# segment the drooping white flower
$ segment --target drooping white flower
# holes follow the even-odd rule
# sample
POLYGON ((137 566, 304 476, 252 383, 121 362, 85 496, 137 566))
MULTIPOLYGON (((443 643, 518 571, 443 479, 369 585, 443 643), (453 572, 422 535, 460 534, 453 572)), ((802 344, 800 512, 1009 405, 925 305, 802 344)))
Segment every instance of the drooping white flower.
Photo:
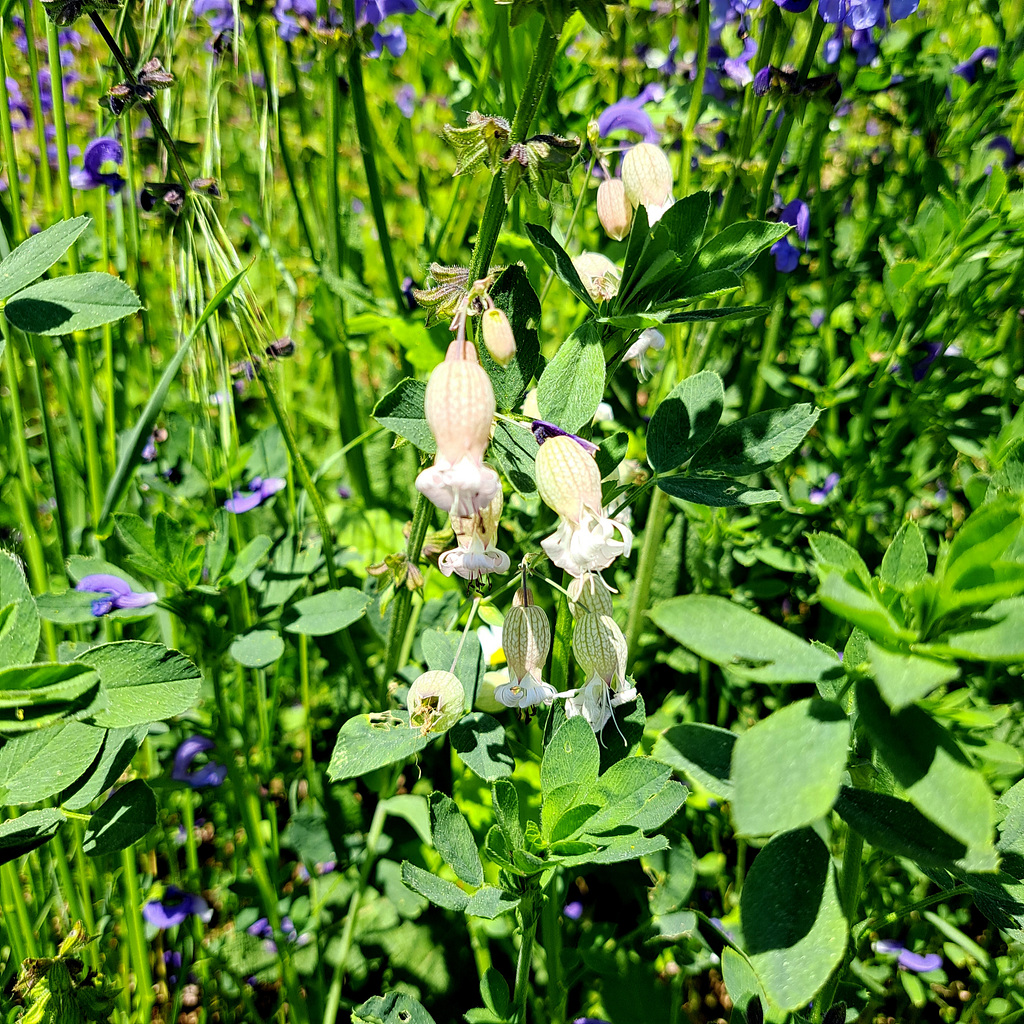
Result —
POLYGON ((631 148, 623 158, 622 179, 626 198, 634 207, 645 206, 649 224, 654 225, 674 203, 672 195, 673 175, 667 156, 659 147, 651 143, 641 142, 631 148))
POLYGON ((596 301, 605 301, 614 298, 618 291, 622 270, 605 255, 594 252, 585 252, 572 259, 572 263, 589 295, 596 301))
POLYGON ((490 378, 479 364, 475 349, 471 343, 457 340, 450 345, 445 360, 434 369, 427 385, 425 399, 425 416, 436 441, 437 449, 434 465, 422 471, 416 479, 416 487, 438 507, 454 516, 464 517, 471 516, 488 505, 500 490, 500 481, 496 472, 482 461, 490 436, 496 405, 490 378))
POLYGON ((432 670, 420 674, 409 688, 407 699, 410 727, 418 730, 423 734, 447 731, 464 715, 465 692, 459 678, 449 671, 432 670))
POLYGON ((629 528, 611 518, 601 504, 601 480, 596 461, 571 436, 554 436, 540 446, 536 459, 536 475, 538 490, 543 501, 562 517, 555 533, 543 540, 540 545, 556 565, 574 576, 606 569, 618 556, 630 554, 633 536, 629 528))
POLYGON ((581 714, 598 734, 612 717, 613 708, 636 698, 636 689, 626 677, 627 645, 623 634, 610 615, 584 611, 575 622, 572 644, 573 652, 586 680, 583 686, 566 693, 565 711, 568 718, 581 714))
POLYGON ((623 354, 623 362, 636 362, 637 375, 641 380, 645 380, 649 374, 645 359, 646 354, 652 349, 659 352, 665 347, 665 337, 661 332, 653 328, 648 328, 641 332, 637 339, 623 354))
POLYGON ((503 645, 509 665, 509 682, 495 689, 495 699, 509 707, 525 708, 539 704, 550 704, 556 696, 556 689, 541 678, 550 648, 551 640, 550 627, 546 614, 532 602, 530 593, 521 589, 515 595, 513 606, 506 615, 503 628, 503 645))
POLYGON ((451 515, 451 523, 457 539, 457 546, 441 554, 437 565, 445 576, 450 576, 454 573, 467 580, 478 580, 488 573, 506 573, 510 567, 510 557, 494 545, 503 506, 503 497, 500 486, 489 504, 477 513, 467 516, 451 515))
POLYGON ((588 572, 570 581, 567 590, 569 607, 574 619, 587 612, 611 616, 613 612, 612 590, 598 572, 588 572))
POLYGON ((629 233, 633 217, 633 207, 626 195, 622 179, 606 178, 598 188, 596 204, 599 221, 606 232, 611 238, 618 241, 624 239, 629 233))

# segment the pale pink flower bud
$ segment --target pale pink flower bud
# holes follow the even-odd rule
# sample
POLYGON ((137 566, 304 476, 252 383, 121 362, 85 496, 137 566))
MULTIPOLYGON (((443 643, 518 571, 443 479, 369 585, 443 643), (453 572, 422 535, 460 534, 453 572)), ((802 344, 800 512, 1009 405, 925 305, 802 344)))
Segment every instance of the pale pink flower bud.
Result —
POLYGON ((508 317, 501 309, 495 308, 485 311, 482 315, 482 334, 484 343, 492 358, 502 367, 507 366, 514 357, 516 350, 516 343, 508 317))
POLYGON ((572 263, 589 295, 596 301, 603 301, 613 299, 617 293, 621 277, 621 269, 604 255, 592 252, 585 252, 572 259, 572 263))
MULTIPOLYGON (((437 443, 437 454, 453 464, 466 454, 480 459, 489 442, 491 428, 496 410, 495 398, 489 376, 476 360, 475 350, 469 345, 464 346, 472 354, 471 358, 452 358, 452 348, 444 361, 434 368, 427 384, 424 406, 426 419, 437 443)), ((456 342, 453 347, 463 344, 456 342)))
POLYGON ((582 614, 591 613, 612 616, 613 606, 610 588, 598 572, 588 572, 571 580, 567 588, 569 607, 574 618, 579 618, 582 614))
POLYGON ((465 691, 459 679, 452 672, 437 670, 423 672, 409 688, 407 700, 410 726, 424 734, 448 731, 464 714, 465 691))
POLYGON ((577 442, 569 436, 560 435, 547 439, 539 448, 536 456, 535 473, 539 493, 542 500, 564 519, 577 524, 585 508, 599 513, 601 509, 601 486, 600 471, 594 458, 577 442))
POLYGON ((444 575, 449 577, 453 573, 467 580, 477 580, 489 573, 506 573, 510 567, 510 557, 494 545, 503 506, 503 496, 500 486, 493 498, 481 511, 469 516, 451 516, 451 522, 458 543, 457 547, 445 552, 440 556, 438 565, 444 575))
POLYGON ((628 234, 633 220, 633 208, 625 193, 625 189, 621 179, 607 177, 598 188, 596 202, 599 221, 608 235, 615 240, 623 240, 628 234))
POLYGON ((673 175, 667 156, 659 147, 649 143, 641 142, 631 148, 623 158, 622 179, 626 197, 634 207, 642 205, 646 208, 649 222, 654 224, 672 204, 673 175))

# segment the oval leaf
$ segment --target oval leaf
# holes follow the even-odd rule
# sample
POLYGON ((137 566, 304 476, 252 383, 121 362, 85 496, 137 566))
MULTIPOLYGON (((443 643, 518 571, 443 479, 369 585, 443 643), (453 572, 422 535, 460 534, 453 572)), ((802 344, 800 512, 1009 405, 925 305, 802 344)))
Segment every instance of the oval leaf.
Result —
POLYGON ((362 617, 370 600, 369 596, 352 587, 333 591, 327 591, 298 601, 293 607, 299 617, 285 626, 288 632, 317 636, 331 635, 347 627, 362 617))
POLYGON ((136 294, 119 278, 103 273, 84 273, 41 281, 25 289, 7 303, 4 311, 9 321, 28 334, 60 335, 96 327, 117 321, 138 311, 142 306, 136 294))
POLYGON ((93 857, 126 849, 142 839, 156 825, 157 811, 155 796, 143 780, 138 779, 130 782, 115 792, 92 816, 85 830, 83 841, 83 852, 93 857))

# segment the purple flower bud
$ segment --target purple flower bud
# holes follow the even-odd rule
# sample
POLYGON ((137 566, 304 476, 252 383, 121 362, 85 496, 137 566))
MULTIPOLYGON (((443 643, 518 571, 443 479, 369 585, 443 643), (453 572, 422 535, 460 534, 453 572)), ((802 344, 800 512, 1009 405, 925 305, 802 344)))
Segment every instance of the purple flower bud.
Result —
POLYGON ((209 786, 214 787, 221 785, 227 776, 227 767, 212 761, 193 769, 192 764, 198 754, 214 749, 214 743, 206 737, 195 735, 184 740, 176 752, 171 777, 176 781, 185 782, 197 789, 209 786))
POLYGON ((566 436, 571 438, 592 454, 598 450, 598 446, 587 440, 563 430, 552 423, 538 419, 532 421, 531 428, 539 446, 552 437, 566 436))
POLYGON ((224 504, 224 508, 233 513, 240 514, 247 512, 257 507, 286 486, 286 480, 279 478, 264 478, 256 477, 249 482, 247 494, 241 491, 235 491, 232 498, 227 500, 224 504))
POLYGON ((212 919, 213 911, 205 899, 200 896, 184 892, 175 886, 169 886, 161 900, 150 900, 143 906, 142 913, 145 920, 157 928, 164 929, 180 925, 191 915, 196 915, 206 924, 212 919))
POLYGON ((954 68, 952 73, 961 77, 969 84, 973 84, 977 77, 979 66, 984 65, 994 65, 998 58, 998 48, 991 46, 984 46, 976 49, 968 59, 954 68))
POLYGON ((824 504, 829 494, 833 491, 840 481, 840 474, 836 472, 831 472, 826 478, 824 484, 820 487, 812 488, 809 494, 809 500, 812 504, 819 505, 824 504))
POLYGON ((767 65, 758 71, 753 80, 753 90, 756 96, 763 96, 767 94, 771 87, 774 69, 771 65, 767 65))
POLYGON ((583 906, 581 902, 577 901, 572 901, 564 906, 563 911, 564 916, 573 921, 579 920, 583 913, 583 906))
POLYGON ((109 595, 95 599, 92 603, 91 609, 94 617, 100 617, 115 610, 126 609, 136 609, 155 604, 158 600, 158 594, 151 592, 136 593, 132 591, 130 585, 122 578, 109 574, 92 574, 82 578, 76 586, 75 590, 79 592, 109 595))

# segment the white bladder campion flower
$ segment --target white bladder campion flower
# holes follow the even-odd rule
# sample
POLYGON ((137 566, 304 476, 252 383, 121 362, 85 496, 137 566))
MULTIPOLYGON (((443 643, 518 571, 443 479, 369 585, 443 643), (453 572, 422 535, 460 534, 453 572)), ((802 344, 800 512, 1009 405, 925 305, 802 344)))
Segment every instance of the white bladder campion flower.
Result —
POLYGON ((636 698, 636 689, 626 677, 627 647, 625 637, 610 615, 584 612, 575 621, 572 643, 573 653, 585 677, 584 686, 566 693, 565 712, 568 717, 582 715, 596 733, 600 733, 613 714, 613 708, 636 698))
POLYGON ((594 458, 570 436, 554 436, 540 446, 536 458, 536 480, 541 499, 561 517, 555 533, 543 540, 540 544, 555 565, 578 577, 587 572, 598 572, 610 566, 617 556, 630 554, 633 537, 631 529, 611 518, 602 506, 600 472, 594 458))
POLYGON ((621 269, 607 257, 602 254, 593 252, 584 252, 572 259, 572 263, 588 293, 595 302, 610 300, 617 294, 621 278, 621 269))
POLYGON ((653 328, 649 328, 644 330, 623 354, 623 362, 635 362, 638 376, 640 380, 645 380, 649 374, 645 359, 646 354, 651 350, 660 351, 664 348, 666 339, 661 332, 653 328))
POLYGON ((448 731, 463 715, 465 694, 462 684, 452 672, 436 670, 421 673, 409 688, 407 699, 410 727, 418 730, 423 734, 448 731))
POLYGON ((516 592, 513 606, 506 615, 503 626, 503 646, 509 666, 509 682, 495 688, 494 698, 506 706, 523 709, 540 704, 550 705, 556 696, 556 689, 541 678, 551 645, 550 626, 545 612, 535 605, 529 592, 521 589, 516 592))
POLYGON ((666 155, 659 147, 651 143, 641 142, 631 148, 624 156, 621 175, 626 198, 634 207, 645 206, 649 224, 655 224, 674 202, 671 192, 673 181, 672 170, 666 155))
POLYGON ((500 486, 489 504, 481 510, 469 516, 451 516, 451 522, 457 541, 457 546, 441 554, 437 565, 445 576, 457 575, 464 579, 474 581, 490 573, 506 573, 510 567, 509 556, 495 546, 495 538, 503 507, 503 497, 500 486))
POLYGON ((623 240, 628 234, 633 220, 633 208, 625 193, 625 189, 621 179, 613 178, 606 178, 599 187, 597 192, 596 203, 599 220, 607 234, 614 240, 623 240))
POLYGON ((475 347, 469 342, 456 340, 449 346, 445 360, 434 369, 427 384, 425 399, 425 416, 436 441, 437 449, 434 465, 422 471, 416 479, 416 488, 439 508, 455 517, 469 517, 484 509, 501 490, 498 474, 481 460, 489 442, 496 404, 489 376, 479 363, 475 347))
POLYGON ((574 618, 578 618, 583 614, 589 612, 611 616, 613 612, 612 590, 598 572, 587 572, 569 582, 567 593, 570 610, 574 618))

